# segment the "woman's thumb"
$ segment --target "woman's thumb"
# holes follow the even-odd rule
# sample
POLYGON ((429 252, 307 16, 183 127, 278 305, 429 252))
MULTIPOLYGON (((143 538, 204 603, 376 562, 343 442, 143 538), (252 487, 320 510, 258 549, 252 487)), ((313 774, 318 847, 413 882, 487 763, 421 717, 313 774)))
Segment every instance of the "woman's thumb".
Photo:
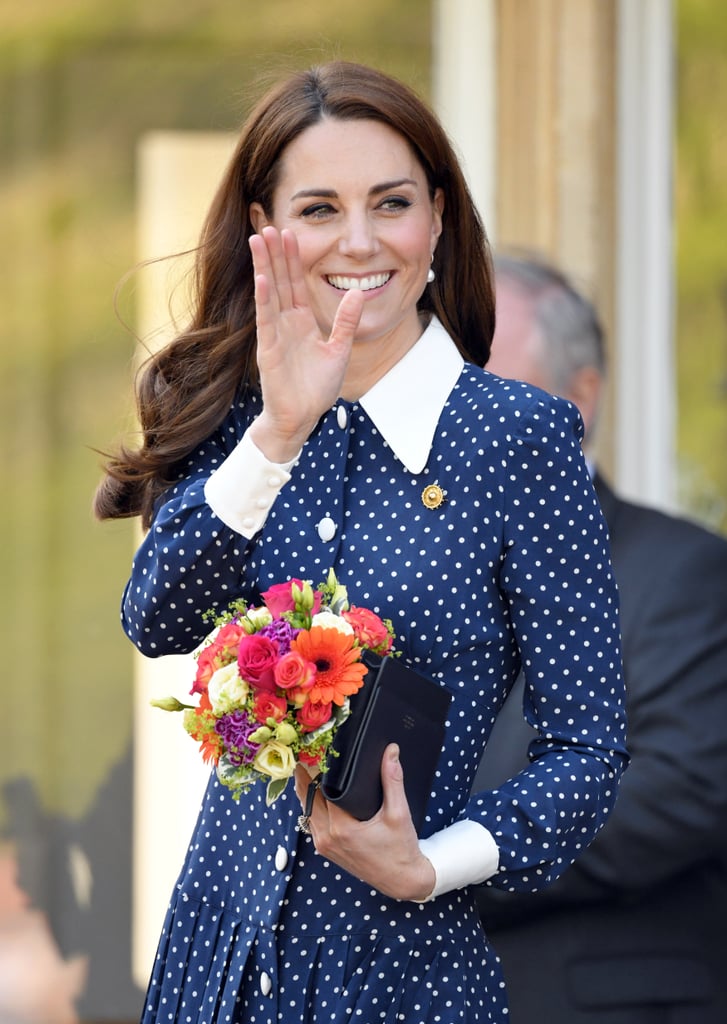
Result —
POLYGON ((402 803, 408 808, 408 804, 404 787, 404 777, 403 768, 399 756, 399 746, 393 742, 386 749, 383 757, 381 770, 384 795, 384 801, 391 809, 402 803))
POLYGON ((359 289, 349 289, 343 296, 338 306, 332 327, 330 338, 330 343, 343 344, 351 344, 361 318, 366 295, 359 289))

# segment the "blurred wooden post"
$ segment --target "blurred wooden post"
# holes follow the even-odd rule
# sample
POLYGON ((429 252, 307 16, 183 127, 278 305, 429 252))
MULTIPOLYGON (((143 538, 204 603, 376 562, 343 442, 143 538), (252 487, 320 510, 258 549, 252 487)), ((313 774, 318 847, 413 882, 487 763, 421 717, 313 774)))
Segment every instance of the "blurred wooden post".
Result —
POLYGON ((481 0, 437 0, 435 25, 444 25, 435 44, 435 83, 447 83, 435 91, 435 102, 471 173, 485 177, 472 182, 474 194, 490 197, 482 210, 493 244, 536 251, 559 265, 597 306, 608 336, 611 386, 600 429, 600 460, 628 495, 659 504, 672 502, 675 400, 672 348, 673 317, 671 247, 672 0, 481 0), (460 73, 473 52, 489 70, 488 84, 460 73), (480 152, 482 138, 493 141, 489 164, 480 152))
POLYGON ((433 7, 433 48, 432 91, 435 108, 457 150, 474 200, 483 219, 489 238, 494 241, 497 231, 497 170, 496 107, 497 85, 496 36, 496 0, 439 0, 433 7))
MULTIPOLYGON (((615 176, 616 125, 615 120, 616 6, 612 0, 498 0, 498 106, 497 117, 498 245, 534 250, 555 261, 595 303, 604 322, 612 353, 614 348, 615 176)), ((600 436, 600 457, 608 464, 613 464, 613 407, 610 403, 603 414, 600 436)))
MULTIPOLYGON (((169 656, 154 660, 138 656, 136 661, 134 737, 135 743, 133 877, 133 970, 136 983, 146 988, 165 912, 193 828, 208 775, 194 743, 182 728, 181 716, 149 707, 150 698, 171 695, 187 700, 195 667, 192 656, 169 656)), ((138 156, 138 194, 139 260, 144 260, 187 251, 196 244, 206 211, 232 150, 234 138, 226 133, 151 133, 141 141, 138 156)), ((174 334, 172 316, 184 324, 187 295, 183 282, 193 259, 190 255, 176 260, 154 263, 139 272, 139 335, 152 350, 167 342, 174 334)))
POLYGON ((618 482, 625 493, 665 507, 676 507, 676 434, 677 406, 674 345, 675 323, 675 298, 673 164, 675 104, 674 87, 674 0, 618 0, 618 41, 619 63, 617 116, 618 132, 617 189, 616 336, 619 350, 613 375, 618 412, 614 426, 618 482))

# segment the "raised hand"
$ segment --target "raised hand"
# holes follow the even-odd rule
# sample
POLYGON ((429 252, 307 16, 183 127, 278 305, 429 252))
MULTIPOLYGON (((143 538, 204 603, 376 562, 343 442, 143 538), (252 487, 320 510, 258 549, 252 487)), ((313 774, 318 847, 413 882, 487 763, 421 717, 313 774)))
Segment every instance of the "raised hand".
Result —
POLYGON ((253 441, 271 461, 283 462, 294 457, 321 417, 340 395, 364 301, 363 293, 351 289, 341 299, 329 338, 322 333, 311 308, 294 232, 267 226, 249 240, 254 265, 257 330, 257 357, 263 397, 263 411, 251 430, 253 441))

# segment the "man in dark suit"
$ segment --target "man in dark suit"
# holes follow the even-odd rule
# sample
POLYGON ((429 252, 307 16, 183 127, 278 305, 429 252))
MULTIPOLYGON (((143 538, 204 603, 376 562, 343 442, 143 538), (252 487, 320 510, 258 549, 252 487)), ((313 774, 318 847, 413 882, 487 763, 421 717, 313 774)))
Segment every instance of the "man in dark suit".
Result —
MULTIPOLYGON (((539 895, 513 895, 482 886, 477 894, 484 927, 502 960, 511 1004, 510 1024, 727 1024, 727 541, 700 526, 620 499, 595 469, 595 483, 610 530, 614 570, 620 591, 631 766, 624 775, 614 812, 593 844, 557 882, 539 895)), ((503 376, 519 378, 571 399, 581 410, 586 428, 585 451, 589 452, 604 382, 603 337, 594 309, 556 270, 535 261, 504 258, 497 259, 497 329, 488 368, 503 376)), ((525 763, 529 728, 522 715, 521 680, 496 724, 474 787, 491 789, 525 763)))

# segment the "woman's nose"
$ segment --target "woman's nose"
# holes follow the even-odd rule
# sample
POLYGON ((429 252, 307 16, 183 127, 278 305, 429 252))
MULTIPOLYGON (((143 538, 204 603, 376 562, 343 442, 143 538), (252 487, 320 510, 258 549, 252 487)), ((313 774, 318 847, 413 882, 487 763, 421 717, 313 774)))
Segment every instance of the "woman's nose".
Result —
POLYGON ((378 248, 378 241, 374 227, 369 217, 365 215, 351 215, 345 219, 339 243, 339 248, 342 254, 357 258, 368 257, 378 248))

